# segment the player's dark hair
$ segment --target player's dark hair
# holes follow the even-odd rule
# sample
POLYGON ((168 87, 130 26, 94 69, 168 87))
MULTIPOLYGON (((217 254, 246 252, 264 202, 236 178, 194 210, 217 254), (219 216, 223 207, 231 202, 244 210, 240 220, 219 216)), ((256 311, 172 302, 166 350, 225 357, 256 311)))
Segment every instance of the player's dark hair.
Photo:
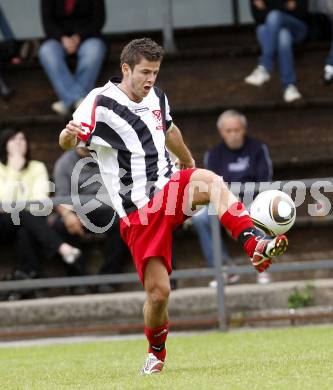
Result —
POLYGON ((150 38, 142 38, 140 39, 135 39, 130 42, 124 47, 120 56, 120 65, 122 65, 126 62, 133 71, 135 65, 137 65, 143 58, 151 62, 162 61, 164 53, 163 48, 150 38))
POLYGON ((4 130, 0 131, 0 162, 7 166, 8 158, 7 145, 9 140, 21 132, 23 133, 26 139, 27 145, 27 149, 25 157, 26 161, 22 169, 26 168, 28 165, 31 159, 30 150, 30 145, 26 135, 21 129, 15 128, 5 128, 4 130))

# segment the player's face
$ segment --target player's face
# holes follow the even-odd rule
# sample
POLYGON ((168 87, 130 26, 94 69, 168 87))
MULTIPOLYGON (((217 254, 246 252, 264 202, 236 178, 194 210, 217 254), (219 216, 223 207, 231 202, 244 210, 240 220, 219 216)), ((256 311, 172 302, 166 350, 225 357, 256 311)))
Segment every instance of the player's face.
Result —
POLYGON ((126 91, 131 99, 138 102, 142 100, 149 92, 154 85, 161 65, 160 61, 152 62, 142 58, 139 64, 136 64, 132 70, 127 64, 123 64, 124 83, 125 81, 126 91))
POLYGON ((18 154, 22 156, 25 156, 27 152, 27 142, 25 137, 23 133, 22 132, 18 132, 18 133, 8 140, 7 147, 7 151, 8 155, 13 155, 18 154))
POLYGON ((246 135, 246 130, 240 118, 230 116, 223 119, 222 125, 219 129, 220 134, 222 137, 226 145, 231 149, 238 149, 242 147, 244 143, 245 133, 246 135))

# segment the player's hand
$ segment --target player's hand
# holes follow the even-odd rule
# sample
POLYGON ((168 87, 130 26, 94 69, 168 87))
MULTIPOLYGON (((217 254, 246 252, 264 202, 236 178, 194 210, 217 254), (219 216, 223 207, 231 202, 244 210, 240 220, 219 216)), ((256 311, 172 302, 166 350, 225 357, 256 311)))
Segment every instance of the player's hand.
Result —
POLYGON ((65 136, 68 140, 73 139, 85 134, 85 133, 82 128, 80 122, 70 121, 66 126, 64 130, 63 131, 65 136))
POLYGON ((85 134, 81 127, 80 123, 71 120, 61 132, 59 138, 59 145, 60 145, 62 149, 67 150, 74 148, 76 146, 78 137, 81 135, 82 137, 85 134))
POLYGON ((175 163, 176 167, 181 170, 189 168, 194 168, 195 166, 195 160, 192 158, 188 159, 190 160, 184 161, 177 159, 175 163))
POLYGON ((67 123, 66 128, 65 128, 68 134, 73 135, 71 136, 75 135, 75 137, 77 137, 81 135, 85 134, 83 130, 82 131, 81 123, 73 120, 71 120, 71 121, 67 123))

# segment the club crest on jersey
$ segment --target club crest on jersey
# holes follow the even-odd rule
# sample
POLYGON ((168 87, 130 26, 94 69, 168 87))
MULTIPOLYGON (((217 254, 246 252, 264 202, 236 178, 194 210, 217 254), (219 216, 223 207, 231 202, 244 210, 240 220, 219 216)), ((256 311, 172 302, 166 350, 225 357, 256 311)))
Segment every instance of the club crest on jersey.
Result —
POLYGON ((161 110, 152 110, 152 113, 156 123, 156 130, 164 130, 164 128, 163 123, 161 110))

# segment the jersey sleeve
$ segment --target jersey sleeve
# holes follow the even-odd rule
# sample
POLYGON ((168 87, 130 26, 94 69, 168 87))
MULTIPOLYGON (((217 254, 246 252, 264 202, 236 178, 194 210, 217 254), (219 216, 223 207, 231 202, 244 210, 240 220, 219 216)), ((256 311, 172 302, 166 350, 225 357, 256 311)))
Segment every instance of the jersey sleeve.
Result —
POLYGON ((173 122, 172 117, 170 113, 170 108, 167 97, 165 94, 165 111, 166 119, 165 117, 166 123, 166 131, 170 128, 173 122))
POLYGON ((82 133, 79 137, 80 141, 86 142, 94 130, 96 122, 95 114, 96 108, 96 94, 90 93, 82 102, 73 114, 73 119, 81 124, 82 133))

